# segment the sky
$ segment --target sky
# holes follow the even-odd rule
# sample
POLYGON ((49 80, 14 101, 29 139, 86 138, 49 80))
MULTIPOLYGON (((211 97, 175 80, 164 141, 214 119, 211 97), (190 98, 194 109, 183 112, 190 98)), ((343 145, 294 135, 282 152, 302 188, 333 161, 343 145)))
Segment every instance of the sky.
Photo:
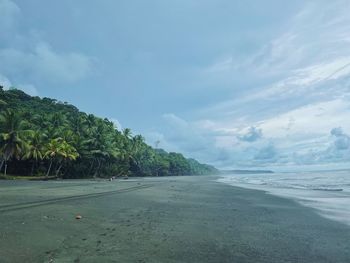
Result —
POLYGON ((73 104, 83 111, 113 120, 118 128, 131 128, 135 134, 142 134, 150 145, 161 147, 168 151, 176 151, 223 169, 267 168, 271 169, 322 168, 342 168, 350 166, 350 15, 350 2, 346 0, 297 0, 293 1, 265 0, 232 1, 228 0, 101 0, 97 1, 87 0, 0 0, 0 84, 7 88, 14 86, 34 96, 50 97, 73 104))

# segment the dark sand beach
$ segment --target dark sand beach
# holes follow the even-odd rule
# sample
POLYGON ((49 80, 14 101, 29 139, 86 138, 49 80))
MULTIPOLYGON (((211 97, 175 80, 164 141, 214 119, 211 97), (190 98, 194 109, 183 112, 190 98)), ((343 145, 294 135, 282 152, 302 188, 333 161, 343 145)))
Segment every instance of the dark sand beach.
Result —
POLYGON ((116 180, 112 182, 83 180, 42 182, 16 181, 0 181, 0 262, 163 262, 268 262, 305 262, 310 263, 335 262, 350 263, 350 227, 321 217, 314 210, 302 206, 291 200, 276 197, 263 192, 233 187, 215 181, 215 177, 181 177, 116 180), (82 216, 81 220, 74 219, 77 214, 82 216))

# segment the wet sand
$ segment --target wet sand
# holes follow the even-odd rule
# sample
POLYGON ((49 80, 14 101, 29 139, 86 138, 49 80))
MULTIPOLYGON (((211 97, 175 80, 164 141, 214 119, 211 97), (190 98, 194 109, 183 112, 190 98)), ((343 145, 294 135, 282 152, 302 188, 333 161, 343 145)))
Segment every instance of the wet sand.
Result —
POLYGON ((277 197, 258 191, 239 188, 216 182, 214 177, 170 177, 164 178, 131 179, 111 182, 82 180, 45 182, 9 181, 0 181, 0 262, 157 262, 267 262, 308 262, 350 262, 350 227, 321 217, 314 210, 302 206, 290 200, 277 197), (74 219, 77 214, 82 216, 81 220, 74 219))

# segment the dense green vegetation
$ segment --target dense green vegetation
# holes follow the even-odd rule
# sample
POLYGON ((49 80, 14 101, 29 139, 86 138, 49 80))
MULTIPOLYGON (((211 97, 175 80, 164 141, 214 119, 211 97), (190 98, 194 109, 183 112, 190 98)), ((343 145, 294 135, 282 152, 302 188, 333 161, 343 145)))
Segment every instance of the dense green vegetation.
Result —
POLYGON ((5 91, 0 87, 0 172, 18 175, 58 176, 64 178, 78 178, 122 176, 156 176, 179 175, 198 175, 215 173, 218 171, 214 167, 200 163, 193 159, 186 159, 182 154, 167 152, 161 149, 155 149, 146 144, 143 137, 139 135, 133 136, 130 129, 118 130, 110 120, 99 118, 93 115, 82 112, 72 105, 47 98, 32 97, 20 90, 16 89, 5 91))

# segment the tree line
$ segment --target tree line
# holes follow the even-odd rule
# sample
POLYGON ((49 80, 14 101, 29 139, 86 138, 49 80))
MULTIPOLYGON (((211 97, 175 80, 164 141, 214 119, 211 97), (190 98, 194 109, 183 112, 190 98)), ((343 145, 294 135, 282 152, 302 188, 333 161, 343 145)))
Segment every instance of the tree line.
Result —
POLYGON ((199 175, 212 174, 218 172, 215 168, 192 159, 187 159, 180 153, 167 152, 161 149, 156 149, 146 144, 144 138, 140 135, 133 135, 130 129, 126 128, 121 131, 117 129, 112 121, 79 111, 76 107, 67 103, 48 98, 33 97, 17 89, 4 90, 0 85, 0 173, 27 176, 52 176, 64 178, 79 178, 125 176, 159 176, 182 175, 199 175))

